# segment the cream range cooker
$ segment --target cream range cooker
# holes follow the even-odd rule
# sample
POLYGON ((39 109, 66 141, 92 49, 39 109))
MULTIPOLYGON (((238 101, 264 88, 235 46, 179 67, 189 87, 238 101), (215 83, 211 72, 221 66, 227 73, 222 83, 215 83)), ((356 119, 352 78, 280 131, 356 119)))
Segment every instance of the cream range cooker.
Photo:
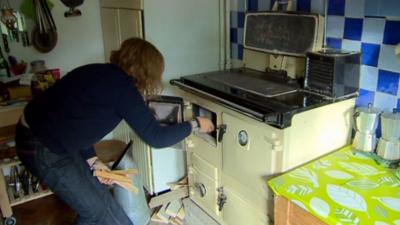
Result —
POLYGON ((185 76, 170 82, 181 89, 184 102, 184 117, 188 119, 198 116, 209 117, 218 129, 211 134, 195 133, 186 139, 186 143, 190 198, 219 223, 229 225, 262 225, 271 224, 273 219, 273 196, 267 185, 267 180, 271 177, 305 163, 350 143, 351 119, 355 102, 355 94, 349 94, 336 99, 303 89, 298 84, 305 67, 305 55, 307 51, 317 50, 322 45, 321 34, 323 20, 320 16, 276 13, 251 13, 246 15, 244 60, 245 66, 242 68, 185 76), (288 49, 287 43, 280 46, 277 37, 295 41, 302 26, 312 27, 308 42, 296 43, 294 49, 288 49), (279 22, 278 35, 266 35, 272 25, 279 22), (252 37, 264 33, 262 37, 276 39, 267 41, 252 37), (285 34, 285 29, 294 29, 292 33, 285 34), (283 51, 285 56, 274 55, 283 51))

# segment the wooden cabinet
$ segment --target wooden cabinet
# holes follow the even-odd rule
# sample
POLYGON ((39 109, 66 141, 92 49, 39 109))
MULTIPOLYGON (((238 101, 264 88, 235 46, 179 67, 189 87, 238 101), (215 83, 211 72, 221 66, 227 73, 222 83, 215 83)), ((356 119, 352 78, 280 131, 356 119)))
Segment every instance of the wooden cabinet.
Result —
POLYGON ((317 225, 326 225, 326 224, 311 214, 294 203, 285 198, 286 197, 277 196, 275 200, 274 219, 275 225, 310 225, 308 224, 317 225))
MULTIPOLYGON (((53 193, 48 189, 44 190, 40 187, 38 192, 33 192, 32 188, 29 189, 29 194, 25 195, 21 195, 17 198, 15 198, 10 187, 9 186, 7 181, 8 177, 4 175, 3 169, 7 168, 21 164, 18 158, 8 158, 4 159, 0 159, 0 207, 2 216, 5 218, 5 224, 15 224, 16 221, 14 217, 12 217, 12 206, 18 205, 28 201, 33 200, 53 193)), ((25 104, 20 105, 10 106, 4 107, 0 107, 0 145, 4 144, 8 142, 13 141, 15 134, 16 125, 23 111, 25 104)))
POLYGON ((120 47, 121 43, 125 40, 132 37, 143 37, 142 8, 143 4, 139 1, 101 1, 101 16, 102 20, 103 40, 105 52, 105 60, 109 61, 111 51, 116 50, 120 47))

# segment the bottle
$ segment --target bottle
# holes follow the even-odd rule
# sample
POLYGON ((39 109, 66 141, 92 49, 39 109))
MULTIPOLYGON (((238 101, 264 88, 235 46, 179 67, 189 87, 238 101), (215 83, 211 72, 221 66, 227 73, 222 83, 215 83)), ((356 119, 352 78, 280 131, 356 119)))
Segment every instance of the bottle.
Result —
POLYGON ((0 48, 0 78, 9 77, 11 76, 9 67, 7 62, 3 55, 1 47, 0 48))

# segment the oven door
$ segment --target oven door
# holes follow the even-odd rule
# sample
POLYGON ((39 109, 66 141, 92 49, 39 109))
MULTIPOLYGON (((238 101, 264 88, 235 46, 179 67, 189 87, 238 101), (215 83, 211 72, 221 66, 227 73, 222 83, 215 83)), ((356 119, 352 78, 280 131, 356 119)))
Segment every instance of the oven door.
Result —
POLYGON ((268 218, 267 212, 270 212, 268 204, 272 199, 272 195, 268 189, 267 182, 267 178, 275 173, 276 163, 279 159, 280 151, 282 147, 283 134, 282 130, 269 126, 264 123, 236 114, 222 113, 222 122, 226 125, 226 132, 222 141, 222 154, 223 156, 221 184, 227 199, 222 209, 224 221, 231 225, 238 225, 245 221, 253 221, 255 225, 267 224, 268 218))

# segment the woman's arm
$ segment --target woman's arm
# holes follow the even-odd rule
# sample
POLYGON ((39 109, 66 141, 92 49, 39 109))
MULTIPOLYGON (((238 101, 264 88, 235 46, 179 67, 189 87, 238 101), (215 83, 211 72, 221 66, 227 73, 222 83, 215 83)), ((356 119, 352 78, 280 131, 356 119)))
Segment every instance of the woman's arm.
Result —
POLYGON ((132 82, 125 91, 121 94, 120 100, 117 106, 117 111, 126 121, 141 139, 151 146, 153 147, 160 148, 170 146, 177 143, 182 140, 190 134, 192 130, 192 126, 190 122, 185 122, 178 124, 167 126, 161 126, 157 120, 156 120, 137 89, 132 82))

